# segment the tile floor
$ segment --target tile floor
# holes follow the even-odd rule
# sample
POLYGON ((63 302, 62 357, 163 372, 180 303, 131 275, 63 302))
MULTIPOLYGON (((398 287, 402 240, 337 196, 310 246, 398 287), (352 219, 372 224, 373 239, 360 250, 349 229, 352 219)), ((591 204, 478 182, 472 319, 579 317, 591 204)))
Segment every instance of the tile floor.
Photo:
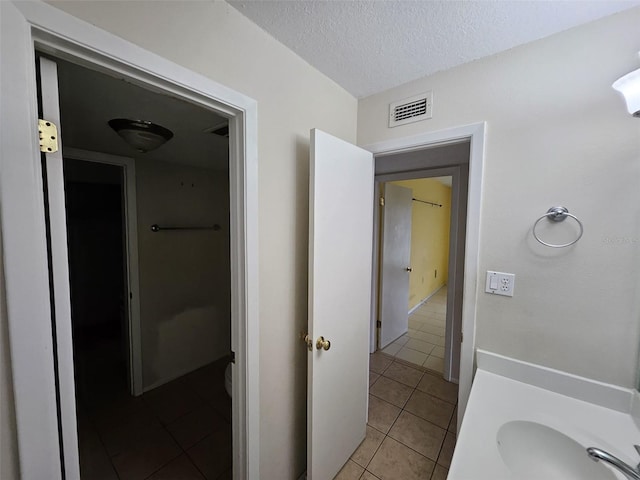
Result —
POLYGON ((414 368, 401 361, 380 352, 370 356, 370 383, 369 412, 366 438, 334 480, 442 480, 446 479, 456 441, 456 427, 458 386, 422 369, 414 368))
POLYGON ((446 313, 447 287, 445 286, 439 290, 426 302, 409 315, 409 329, 407 333, 386 347, 382 352, 397 358, 442 374, 444 366, 446 313))
POLYGON ((224 358, 151 391, 139 397, 130 397, 122 374, 122 368, 115 368, 110 352, 93 351, 91 358, 86 358, 76 367, 78 418, 81 476, 83 480, 206 480, 231 479, 231 402, 224 388, 224 372, 228 359, 224 358))

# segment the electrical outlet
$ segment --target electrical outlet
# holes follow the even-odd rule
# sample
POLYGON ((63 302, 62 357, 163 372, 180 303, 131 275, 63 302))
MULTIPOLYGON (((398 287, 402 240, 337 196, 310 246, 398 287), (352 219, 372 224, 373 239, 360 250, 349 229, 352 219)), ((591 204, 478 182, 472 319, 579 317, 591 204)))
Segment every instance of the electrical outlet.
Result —
POLYGON ((487 271, 485 291, 487 293, 512 297, 514 292, 515 274, 491 271, 487 271))

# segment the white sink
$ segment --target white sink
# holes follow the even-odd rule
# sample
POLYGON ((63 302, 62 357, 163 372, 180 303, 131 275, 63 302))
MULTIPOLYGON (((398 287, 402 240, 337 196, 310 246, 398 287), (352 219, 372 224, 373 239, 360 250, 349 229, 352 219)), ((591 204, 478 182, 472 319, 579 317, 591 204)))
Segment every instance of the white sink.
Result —
POLYGON ((596 463, 589 458, 586 452, 586 448, 557 430, 535 422, 515 420, 505 423, 499 428, 496 437, 499 452, 503 461, 516 479, 523 480, 614 480, 618 478, 611 470, 600 462, 596 463))

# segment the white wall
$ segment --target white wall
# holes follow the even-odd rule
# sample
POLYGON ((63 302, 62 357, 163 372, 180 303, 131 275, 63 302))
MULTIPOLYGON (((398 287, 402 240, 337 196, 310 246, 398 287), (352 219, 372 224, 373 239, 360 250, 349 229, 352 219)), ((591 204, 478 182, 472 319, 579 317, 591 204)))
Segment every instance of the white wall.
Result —
POLYGON ((143 381, 145 389, 162 384, 228 354, 231 350, 230 335, 229 193, 228 176, 226 172, 137 158, 136 171, 141 332, 142 337, 143 381), (166 226, 202 226, 220 224, 221 230, 150 231, 151 224, 166 226))
POLYGON ((4 276, 2 266, 2 256, 0 256, 0 479, 13 480, 19 478, 19 470, 17 453, 14 396, 11 387, 12 382, 11 377, 9 341, 6 318, 6 307, 4 285, 4 276))
POLYGON ((259 203, 260 207, 259 268, 260 305, 261 457, 261 479, 296 479, 306 468, 306 351, 297 336, 306 327, 307 315, 308 183, 308 149, 309 129, 316 127, 355 143, 356 132, 357 100, 276 41, 224 2, 109 2, 52 2, 55 6, 171 60, 256 99, 258 103, 259 129, 259 203))
MULTIPOLYGON (((484 184, 481 217, 480 285, 484 286, 484 274, 487 269, 516 273, 515 295, 512 299, 478 293, 477 347, 626 387, 635 386, 640 326, 639 274, 640 262, 640 122, 627 114, 622 100, 610 86, 615 79, 640 66, 640 8, 623 13, 472 63, 427 77, 361 100, 358 115, 358 144, 365 144, 487 120, 484 184), (531 234, 532 224, 553 205, 562 204, 584 221, 585 235, 573 248, 555 250, 536 243, 531 234), (387 129, 388 103, 431 89, 434 93, 433 120, 387 129)), ((568 221, 547 234, 553 241, 557 232, 571 229, 568 221)))

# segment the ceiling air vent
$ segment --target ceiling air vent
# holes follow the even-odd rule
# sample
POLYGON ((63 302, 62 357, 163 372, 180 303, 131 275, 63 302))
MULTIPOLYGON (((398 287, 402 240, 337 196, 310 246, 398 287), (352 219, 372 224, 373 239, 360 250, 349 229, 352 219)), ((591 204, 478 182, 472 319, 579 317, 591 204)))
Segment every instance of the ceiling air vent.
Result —
POLYGON ((431 90, 422 94, 395 102, 390 104, 389 113, 389 128, 394 127, 431 118, 432 118, 432 110, 433 94, 431 90))

